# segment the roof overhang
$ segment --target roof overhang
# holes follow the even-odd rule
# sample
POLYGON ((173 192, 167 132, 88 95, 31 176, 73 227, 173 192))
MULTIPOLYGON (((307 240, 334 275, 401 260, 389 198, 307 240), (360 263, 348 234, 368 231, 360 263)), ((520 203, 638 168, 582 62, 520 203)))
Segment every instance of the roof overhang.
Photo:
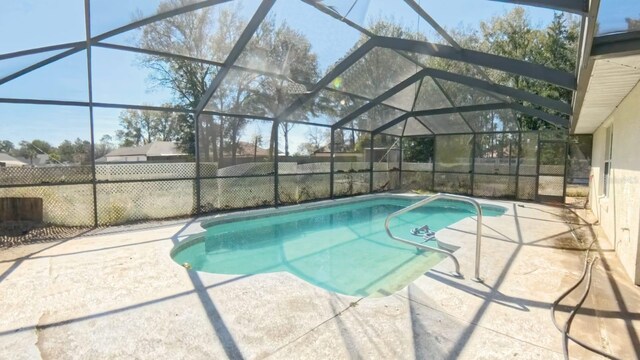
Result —
POLYGON ((571 133, 582 134, 592 134, 607 119, 638 83, 640 79, 640 31, 635 31, 597 36, 597 25, 596 20, 600 5, 600 0, 590 0, 590 7, 583 26, 578 71, 578 87, 572 102, 573 108, 573 114, 571 124, 571 133))
POLYGON ((579 113, 575 115, 571 132, 581 134, 589 134, 595 132, 600 125, 606 120, 637 84, 640 80, 640 54, 636 55, 595 59, 587 86, 584 92, 583 104, 579 113))

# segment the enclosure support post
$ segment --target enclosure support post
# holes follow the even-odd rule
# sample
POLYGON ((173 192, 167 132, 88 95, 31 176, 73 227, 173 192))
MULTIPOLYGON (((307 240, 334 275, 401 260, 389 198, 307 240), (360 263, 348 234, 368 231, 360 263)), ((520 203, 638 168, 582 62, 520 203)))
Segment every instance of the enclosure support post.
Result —
POLYGON ((330 182, 329 186, 330 192, 330 198, 333 199, 334 197, 334 169, 335 143, 334 145, 335 140, 335 136, 334 131, 336 131, 332 128, 331 127, 330 142, 330 182))
POLYGON ((279 120, 275 119, 274 121, 276 130, 276 135, 274 141, 274 172, 273 170, 274 176, 274 206, 278 208, 279 202, 279 195, 278 191, 279 183, 279 146, 278 142, 279 134, 279 120))
POLYGON ((369 163, 370 167, 369 186, 369 193, 373 193, 374 186, 373 185, 373 181, 374 177, 373 173, 374 163, 374 136, 371 132, 370 135, 370 156, 369 163))
POLYGON ((88 94, 89 108, 90 134, 90 141, 91 143, 90 150, 92 177, 93 210, 93 218, 94 226, 98 227, 98 215, 97 192, 96 164, 95 161, 95 146, 94 123, 92 88, 92 64, 91 47, 90 4, 90 0, 84 0, 85 20, 86 49, 87 65, 88 94))
POLYGON ((518 143, 516 158, 516 170, 515 175, 516 173, 515 192, 515 198, 518 199, 519 197, 519 179, 520 161, 522 149, 521 145, 522 135, 521 137, 522 133, 521 131, 518 132, 517 145, 518 143))
POLYGON ((201 215, 201 177, 200 160, 200 156, 199 141, 200 143, 199 134, 199 128, 200 124, 199 119, 200 114, 194 114, 194 130, 195 134, 194 141, 195 167, 195 182, 196 202, 195 211, 196 215, 201 215))
POLYGON ((566 195, 567 181, 568 167, 570 163, 569 160, 569 152, 570 148, 569 145, 569 141, 570 135, 567 134, 566 140, 565 143, 564 174, 563 181, 563 203, 566 203, 566 195))
POLYGON ((434 135, 433 145, 432 158, 432 182, 431 191, 435 191, 436 186, 435 185, 436 163, 436 159, 437 153, 436 155, 437 144, 437 140, 438 136, 434 135))
POLYGON ((475 132, 472 136, 471 160, 470 184, 470 194, 474 195, 474 180, 475 168, 476 148, 476 136, 475 132))
POLYGON ((540 171, 541 149, 540 132, 538 132, 537 134, 537 138, 536 159, 536 176, 535 191, 536 191, 534 199, 536 202, 539 201, 539 179, 540 171))
POLYGON ((399 162, 398 185, 399 189, 402 189, 402 179, 403 159, 403 138, 401 135, 399 142, 399 162))

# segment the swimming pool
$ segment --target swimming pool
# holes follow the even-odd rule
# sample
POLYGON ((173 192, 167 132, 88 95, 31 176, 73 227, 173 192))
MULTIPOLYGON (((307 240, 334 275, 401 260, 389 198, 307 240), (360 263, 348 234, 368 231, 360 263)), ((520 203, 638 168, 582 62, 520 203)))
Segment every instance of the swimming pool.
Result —
MULTIPOLYGON (((349 199, 327 203, 302 209, 289 210, 285 209, 282 213, 257 217, 226 219, 217 219, 203 225, 206 231, 176 246, 172 252, 173 259, 179 264, 189 263, 193 270, 222 274, 253 274, 286 271, 312 284, 337 293, 356 296, 385 296, 400 290, 442 260, 443 255, 428 251, 418 251, 415 247, 395 241, 387 236, 383 225, 387 215, 422 199, 392 196, 375 196, 362 199, 349 199)), ((421 242, 421 238, 411 235, 410 230, 427 224, 432 230, 437 231, 476 213, 471 205, 454 201, 438 200, 392 220, 390 226, 393 233, 403 237, 421 242)), ((505 212, 503 207, 482 205, 484 216, 498 216, 505 212)))

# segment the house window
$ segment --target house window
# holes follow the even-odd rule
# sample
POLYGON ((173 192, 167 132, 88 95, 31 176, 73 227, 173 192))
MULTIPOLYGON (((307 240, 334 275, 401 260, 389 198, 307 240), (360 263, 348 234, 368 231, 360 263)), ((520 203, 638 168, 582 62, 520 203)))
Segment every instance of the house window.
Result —
POLYGON ((606 129, 606 136, 604 170, 604 180, 603 193, 606 198, 609 194, 610 182, 612 152, 613 136, 613 124, 606 129))

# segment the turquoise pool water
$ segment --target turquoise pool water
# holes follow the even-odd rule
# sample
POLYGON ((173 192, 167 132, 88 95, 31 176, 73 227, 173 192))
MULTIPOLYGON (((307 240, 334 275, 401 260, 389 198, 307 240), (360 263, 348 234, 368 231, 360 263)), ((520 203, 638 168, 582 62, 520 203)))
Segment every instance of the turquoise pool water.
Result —
MULTIPOLYGON (((190 263, 194 270, 223 274, 253 274, 286 271, 312 284, 337 293, 356 296, 385 296, 400 290, 442 260, 443 256, 432 252, 419 251, 414 247, 400 243, 389 238, 384 230, 384 222, 387 215, 409 205, 413 201, 393 198, 381 198, 246 220, 238 220, 209 226, 201 239, 179 249, 172 257, 179 264, 190 263)), ((443 200, 437 201, 392 220, 391 228, 394 233, 402 237, 420 242, 421 238, 411 235, 409 230, 427 224, 436 231, 475 214, 473 208, 468 204, 443 200)), ((504 212, 504 208, 483 206, 483 216, 498 216, 504 212)))

